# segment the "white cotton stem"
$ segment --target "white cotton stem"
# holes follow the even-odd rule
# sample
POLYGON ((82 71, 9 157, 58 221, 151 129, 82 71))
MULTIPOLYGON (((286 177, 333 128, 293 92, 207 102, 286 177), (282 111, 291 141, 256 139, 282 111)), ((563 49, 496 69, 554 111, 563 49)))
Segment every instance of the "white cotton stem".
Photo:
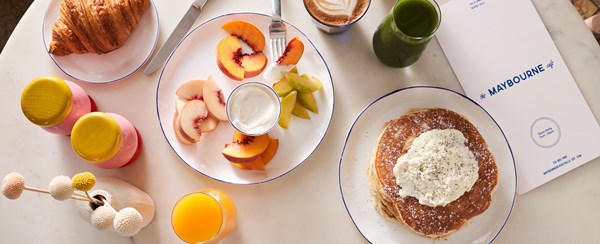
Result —
MULTIPOLYGON (((31 187, 24 186, 24 190, 41 193, 50 194, 50 193, 48 190, 31 187)), ((69 197, 75 200, 78 200, 83 201, 92 202, 91 198, 89 199, 78 195, 76 196, 71 196, 69 197)))

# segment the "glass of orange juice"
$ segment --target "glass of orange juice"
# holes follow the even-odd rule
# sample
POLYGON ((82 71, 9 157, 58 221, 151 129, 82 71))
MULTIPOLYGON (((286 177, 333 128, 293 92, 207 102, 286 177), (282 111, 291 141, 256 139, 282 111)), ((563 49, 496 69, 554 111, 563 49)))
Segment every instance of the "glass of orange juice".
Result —
POLYGON ((173 209, 171 219, 173 228, 178 237, 185 242, 190 243, 213 243, 223 239, 235 228, 236 222, 236 209, 234 204, 230 197, 223 192, 219 190, 208 188, 183 196, 176 204, 173 209))

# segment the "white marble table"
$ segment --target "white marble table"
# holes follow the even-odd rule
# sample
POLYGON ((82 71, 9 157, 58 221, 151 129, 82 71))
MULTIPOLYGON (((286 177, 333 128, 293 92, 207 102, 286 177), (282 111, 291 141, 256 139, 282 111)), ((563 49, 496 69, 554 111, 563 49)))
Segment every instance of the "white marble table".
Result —
MULTIPOLYGON (((21 113, 19 104, 20 94, 26 83, 37 76, 52 75, 68 78, 55 65, 45 51, 41 38, 42 20, 48 1, 39 0, 34 2, 20 22, 0 56, 0 103, 4 109, 0 122, 0 153, 1 157, 0 176, 16 170, 27 178, 27 185, 44 188, 55 175, 71 175, 83 171, 91 171, 98 175, 114 176, 130 182, 144 190, 153 197, 157 207, 154 221, 133 238, 123 238, 112 232, 96 231, 78 215, 71 203, 54 201, 49 196, 27 192, 16 202, 0 197, 0 243, 180 243, 172 230, 170 220, 171 209, 179 197, 203 187, 219 188, 230 194, 238 207, 238 228, 223 243, 366 243, 346 212, 338 186, 338 165, 344 139, 353 120, 372 100, 395 89, 418 84, 436 85, 460 91, 460 86, 438 44, 434 40, 419 61, 408 69, 391 69, 379 63, 372 52, 371 39, 377 24, 395 1, 374 1, 365 17, 348 32, 338 35, 327 35, 315 29, 300 1, 283 1, 283 18, 297 26, 311 39, 329 65, 335 88, 335 108, 332 124, 322 144, 304 164, 283 178, 264 184, 248 186, 231 185, 215 181, 197 173, 185 165, 168 146, 156 119, 155 93, 159 72, 147 77, 140 71, 120 82, 97 85, 79 82, 97 101, 101 109, 125 115, 141 131, 145 143, 143 153, 135 164, 119 170, 100 170, 83 162, 75 156, 66 138, 47 133, 29 123, 21 113)), ((496 240, 497 243, 600 243, 600 159, 596 159, 522 196, 517 197, 513 213, 503 231, 496 240)), ((568 0, 534 0, 535 5, 596 117, 600 119, 600 48, 568 0)), ((219 15, 234 12, 254 12, 270 14, 270 1, 249 1, 220 0, 209 2, 196 25, 219 15)), ((163 43, 192 1, 155 0, 160 18, 159 44, 163 43)))

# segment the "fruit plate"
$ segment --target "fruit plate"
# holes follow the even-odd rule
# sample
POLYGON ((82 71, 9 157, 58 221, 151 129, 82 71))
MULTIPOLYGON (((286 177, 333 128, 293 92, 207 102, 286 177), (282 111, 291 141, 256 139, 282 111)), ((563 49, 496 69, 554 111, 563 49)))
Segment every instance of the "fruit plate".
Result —
POLYGON ((106 54, 72 54, 64 56, 58 56, 49 53, 49 49, 52 38, 52 32, 55 22, 60 18, 60 8, 61 0, 51 0, 48 6, 44 18, 42 28, 42 37, 45 48, 51 58, 58 67, 62 71, 69 76, 78 80, 93 83, 107 83, 117 81, 127 77, 136 72, 149 58, 156 45, 158 38, 159 25, 158 14, 153 1, 150 1, 150 6, 142 16, 138 25, 124 45, 120 48, 106 54))
POLYGON ((419 86, 397 90, 383 96, 372 103, 357 117, 348 133, 342 153, 339 166, 339 181, 341 194, 347 211, 358 230, 368 240, 373 243, 488 243, 494 240, 501 231, 508 220, 514 204, 516 191, 516 176, 515 165, 511 149, 501 129, 492 117, 474 101, 456 92, 442 88, 436 87, 419 86), (369 189, 367 173, 368 164, 372 158, 377 140, 383 129, 385 123, 399 117, 412 109, 434 107, 445 108, 456 112, 464 116, 477 128, 488 144, 489 149, 496 159, 499 176, 499 182, 490 206, 487 210, 480 215, 473 218, 461 229, 453 233, 445 240, 433 240, 416 234, 404 226, 382 216, 375 208, 369 189))
MULTIPOLYGON (((227 121, 219 123, 215 130, 203 134, 197 143, 190 145, 182 144, 176 137, 173 125, 177 97, 175 91, 186 81, 198 79, 207 80, 210 75, 221 88, 225 99, 229 95, 233 88, 241 82, 230 79, 217 66, 217 44, 228 35, 220 26, 232 20, 242 20, 253 24, 268 38, 268 27, 271 20, 270 16, 253 13, 234 13, 220 16, 207 21, 191 31, 178 45, 167 61, 161 72, 156 92, 157 113, 161 128, 168 143, 185 164, 200 173, 219 181, 235 184, 255 184, 267 182, 278 178, 288 173, 297 167, 311 155, 321 142, 327 131, 332 118, 334 101, 333 84, 327 65, 318 51, 306 36, 297 28, 286 22, 288 27, 287 40, 297 37, 304 43, 304 53, 297 64, 299 73, 305 73, 320 79, 323 85, 322 89, 314 93, 318 106, 319 114, 311 113, 311 121, 292 116, 289 129, 283 129, 276 125, 268 136, 279 139, 279 147, 274 158, 266 167, 266 171, 250 170, 243 170, 235 167, 224 158, 222 151, 227 143, 232 143, 234 129, 227 121)), ((262 82, 271 86, 275 81, 265 79, 262 74, 251 78, 246 78, 242 82, 251 81, 262 82)), ((271 53, 267 44, 262 52, 269 58, 271 53)))

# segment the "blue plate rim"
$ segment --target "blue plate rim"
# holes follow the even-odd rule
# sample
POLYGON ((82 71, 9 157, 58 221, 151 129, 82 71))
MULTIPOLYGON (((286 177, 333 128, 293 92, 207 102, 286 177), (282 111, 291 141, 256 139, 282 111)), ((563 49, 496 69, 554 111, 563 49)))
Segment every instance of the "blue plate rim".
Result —
POLYGON ((516 165, 513 152, 504 132, 495 119, 490 114, 490 113, 474 100, 458 92, 447 88, 435 86, 419 85, 415 86, 411 86, 394 90, 376 99, 365 107, 354 120, 350 128, 349 129, 343 145, 342 152, 340 156, 338 167, 338 181, 339 191, 347 213, 356 228, 364 239, 371 243, 372 242, 361 230, 350 212, 348 205, 343 193, 342 182, 342 167, 344 154, 351 134, 357 122, 368 109, 378 102, 389 96, 405 91, 413 89, 437 89, 453 93, 471 102, 486 113, 500 131, 509 149, 512 160, 514 171, 515 186, 514 187, 511 205, 505 220, 501 227, 490 241, 490 243, 494 241, 502 231, 506 225, 512 213, 516 199, 517 179, 516 165))
POLYGON ((204 173, 188 164, 177 152, 169 140, 163 128, 162 121, 160 117, 158 99, 161 82, 167 65, 175 52, 184 41, 193 33, 204 25, 221 18, 236 15, 253 15, 262 16, 270 18, 271 16, 265 14, 252 12, 236 12, 220 15, 212 18, 200 24, 187 34, 176 46, 167 59, 161 70, 156 91, 156 112, 158 117, 159 125, 165 139, 175 154, 189 167, 193 170, 211 179, 228 184, 239 185, 256 185, 273 181, 279 179, 293 171, 305 162, 319 147, 328 133, 332 121, 335 108, 335 91, 333 79, 330 69, 322 55, 311 40, 308 37, 305 33, 294 25, 284 20, 282 20, 286 25, 290 25, 301 33, 309 42, 312 45, 316 52, 325 64, 331 83, 333 95, 332 100, 332 114, 322 137, 313 150, 307 156, 307 157, 289 170, 278 176, 268 179, 256 182, 240 183, 231 182, 216 178, 204 173))

